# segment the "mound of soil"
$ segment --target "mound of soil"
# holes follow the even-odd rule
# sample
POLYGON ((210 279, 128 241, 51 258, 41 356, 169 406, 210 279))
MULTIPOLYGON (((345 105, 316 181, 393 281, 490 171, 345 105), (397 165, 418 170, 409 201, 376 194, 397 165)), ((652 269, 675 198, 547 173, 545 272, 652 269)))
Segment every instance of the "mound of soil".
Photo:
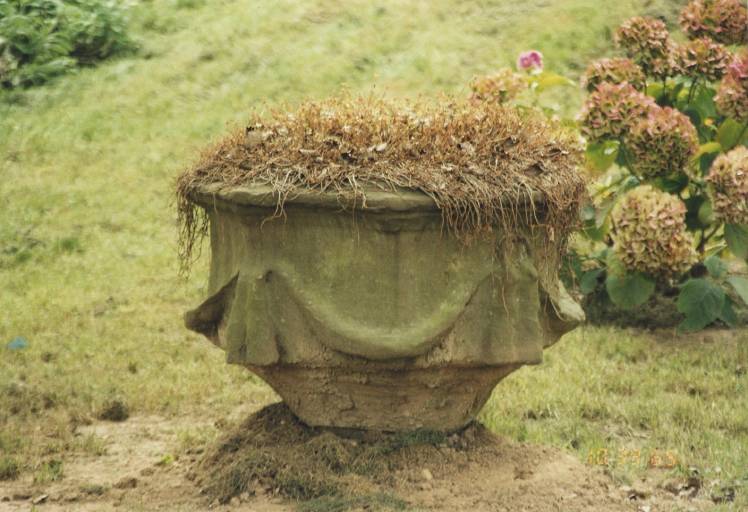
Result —
POLYGON ((137 510, 248 512, 325 512, 397 510, 466 512, 535 511, 608 511, 713 510, 714 504, 708 492, 698 492, 699 486, 657 470, 631 487, 616 483, 598 467, 590 467, 558 449, 504 441, 476 423, 453 436, 421 431, 404 434, 383 434, 313 429, 299 423, 284 406, 276 404, 254 414, 207 447, 201 441, 184 450, 175 433, 210 427, 214 423, 206 416, 171 418, 138 415, 123 422, 100 421, 78 429, 82 436, 92 435, 106 443, 106 451, 100 454, 72 453, 65 457, 62 479, 37 483, 30 471, 13 480, 0 482, 0 510, 24 512, 36 508, 44 512, 111 512, 137 510))
POLYGON ((512 510, 543 511, 632 510, 632 506, 615 490, 611 481, 596 468, 585 466, 571 456, 551 448, 511 443, 496 436, 478 423, 473 423, 459 433, 447 436, 437 432, 379 433, 312 428, 300 423, 283 404, 274 404, 254 414, 207 452, 197 469, 196 480, 210 498, 221 503, 249 502, 272 493, 296 501, 299 510, 313 511, 430 509, 435 510, 495 511, 512 510))

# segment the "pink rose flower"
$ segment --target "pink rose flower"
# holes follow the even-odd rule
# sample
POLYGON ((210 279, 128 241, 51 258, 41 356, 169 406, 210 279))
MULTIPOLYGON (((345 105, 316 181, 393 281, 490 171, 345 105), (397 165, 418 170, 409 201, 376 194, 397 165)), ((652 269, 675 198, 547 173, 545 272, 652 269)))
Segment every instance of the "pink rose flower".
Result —
POLYGON ((538 51, 534 50, 523 52, 518 56, 517 63, 517 68, 521 70, 528 71, 536 69, 543 69, 543 58, 542 54, 538 51))

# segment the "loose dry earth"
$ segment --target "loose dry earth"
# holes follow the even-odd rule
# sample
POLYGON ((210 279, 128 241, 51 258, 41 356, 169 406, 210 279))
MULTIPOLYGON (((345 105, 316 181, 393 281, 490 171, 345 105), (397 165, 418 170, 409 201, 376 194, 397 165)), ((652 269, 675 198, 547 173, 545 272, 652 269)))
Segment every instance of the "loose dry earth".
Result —
POLYGON ((163 456, 177 451, 175 433, 185 426, 201 426, 198 419, 185 417, 168 420, 157 416, 134 417, 121 423, 101 422, 79 428, 79 435, 97 434, 107 442, 105 455, 72 457, 65 460, 65 475, 60 480, 45 484, 34 483, 31 477, 0 485, 0 510, 166 510, 228 510, 264 512, 369 510, 530 511, 609 511, 707 510, 713 504, 687 483, 667 480, 654 469, 648 479, 632 487, 619 487, 600 468, 587 465, 573 456, 555 448, 513 442, 496 436, 479 424, 473 424, 457 435, 447 436, 424 432, 407 435, 380 435, 375 437, 348 432, 343 436, 301 425, 283 405, 272 405, 227 428, 228 433, 216 442, 193 446, 178 456, 163 456))

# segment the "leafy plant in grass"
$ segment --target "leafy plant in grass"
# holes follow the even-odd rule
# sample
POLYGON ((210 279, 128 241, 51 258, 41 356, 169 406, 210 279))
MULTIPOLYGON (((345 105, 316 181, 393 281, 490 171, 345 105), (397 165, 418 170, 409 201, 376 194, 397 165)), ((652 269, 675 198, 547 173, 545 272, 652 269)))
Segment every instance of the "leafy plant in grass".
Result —
POLYGON ((79 66, 85 66, 132 49, 134 45, 126 32, 126 19, 118 1, 111 0, 0 0, 0 86, 4 88, 27 87, 44 83, 79 66))
POLYGON ((0 459, 0 481, 9 480, 14 480, 19 476, 20 472, 20 466, 16 460, 8 456, 2 456, 0 459))
POLYGON ((679 328, 689 331, 699 330, 719 320, 731 326, 736 322, 735 299, 748 303, 748 278, 729 274, 729 258, 748 259, 748 53, 747 9, 740 0, 694 0, 685 7, 679 19, 689 41, 676 44, 662 21, 638 16, 623 23, 616 33, 616 42, 627 56, 596 61, 589 66, 584 82, 589 94, 579 118, 581 131, 586 140, 587 165, 600 176, 592 188, 592 202, 583 209, 583 242, 570 256, 571 268, 582 293, 589 294, 604 289, 608 298, 622 310, 643 306, 655 292, 677 296, 676 305, 685 318, 679 328))

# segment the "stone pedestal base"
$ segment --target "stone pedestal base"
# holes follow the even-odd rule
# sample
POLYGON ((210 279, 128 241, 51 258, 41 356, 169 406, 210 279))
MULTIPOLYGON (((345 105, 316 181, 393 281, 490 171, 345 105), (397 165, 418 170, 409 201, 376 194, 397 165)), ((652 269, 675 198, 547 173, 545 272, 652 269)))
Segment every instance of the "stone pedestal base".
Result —
MULTIPOLYGON (((269 383, 298 417, 309 425, 342 429, 389 431, 427 429, 449 432, 461 429, 477 415, 497 382, 522 365, 540 364, 544 350, 585 317, 545 267, 543 231, 531 227, 509 234, 498 225, 482 232, 468 244, 445 228, 443 213, 432 197, 415 190, 387 190, 370 183, 364 203, 357 194, 345 195, 338 191, 296 191, 289 196, 279 217, 277 190, 259 184, 244 187, 206 186, 193 196, 210 220, 211 274, 207 300, 186 315, 186 325, 226 351, 228 363, 245 366, 269 383)), ((528 200, 526 212, 516 218, 534 219, 543 198, 528 200)))
POLYGON ((311 368, 289 365, 264 367, 250 366, 247 367, 264 379, 283 399, 288 406, 301 420, 312 426, 393 431, 425 429, 449 432, 459 430, 470 422, 486 402, 496 384, 521 365, 512 365, 485 367, 457 367, 392 369, 374 368, 370 370, 358 368, 311 368))

